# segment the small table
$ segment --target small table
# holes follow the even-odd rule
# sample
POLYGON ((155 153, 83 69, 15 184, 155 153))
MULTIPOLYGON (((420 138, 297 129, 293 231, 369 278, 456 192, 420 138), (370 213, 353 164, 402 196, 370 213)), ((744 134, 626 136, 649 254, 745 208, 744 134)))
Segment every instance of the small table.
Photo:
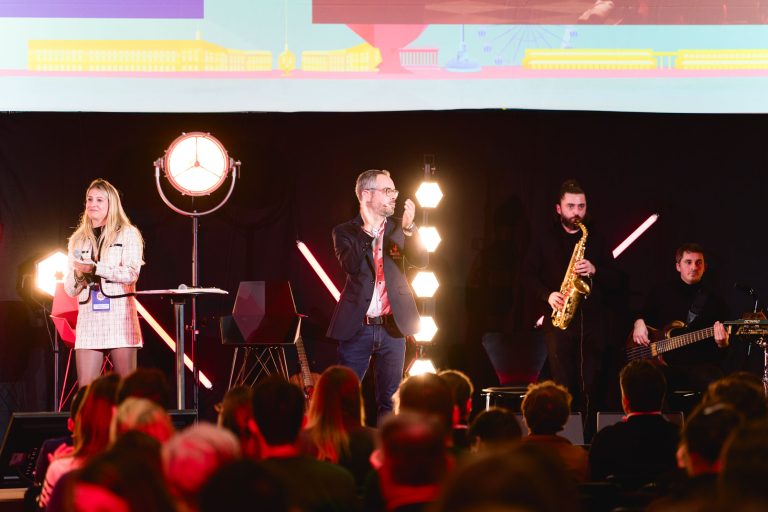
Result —
MULTIPOLYGON (((183 285, 175 289, 145 290, 136 292, 136 296, 157 296, 170 297, 174 307, 174 314, 176 334, 176 360, 175 364, 177 392, 177 408, 181 410, 185 409, 184 350, 184 335, 185 327, 184 306, 188 298, 201 295, 227 295, 228 291, 213 287, 206 288, 198 287, 187 287, 183 285)), ((193 375, 196 377, 196 366, 194 360, 192 360, 193 375)), ((192 340, 194 341, 195 333, 192 333, 192 340)), ((195 386, 197 386, 197 378, 195 378, 195 386)), ((194 408, 197 409, 197 404, 196 402, 194 408)))

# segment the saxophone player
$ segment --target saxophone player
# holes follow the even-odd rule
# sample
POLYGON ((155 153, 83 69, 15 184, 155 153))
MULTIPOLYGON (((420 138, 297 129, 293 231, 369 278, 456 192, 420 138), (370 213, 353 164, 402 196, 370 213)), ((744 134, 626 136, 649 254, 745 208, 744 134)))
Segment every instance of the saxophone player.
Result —
POLYGON ((590 416, 597 406, 594 390, 606 341, 608 307, 603 306, 601 289, 618 281, 618 277, 611 267, 611 255, 599 232, 595 233, 587 215, 587 201, 585 192, 575 180, 567 180, 561 186, 555 207, 556 221, 533 237, 524 265, 524 283, 540 302, 538 314, 543 314, 542 334, 547 347, 549 369, 553 380, 567 387, 574 398, 573 409, 581 412, 588 426, 590 416), (574 288, 573 284, 579 281, 588 286, 585 294, 574 288), (590 229, 587 241, 587 225, 590 229))

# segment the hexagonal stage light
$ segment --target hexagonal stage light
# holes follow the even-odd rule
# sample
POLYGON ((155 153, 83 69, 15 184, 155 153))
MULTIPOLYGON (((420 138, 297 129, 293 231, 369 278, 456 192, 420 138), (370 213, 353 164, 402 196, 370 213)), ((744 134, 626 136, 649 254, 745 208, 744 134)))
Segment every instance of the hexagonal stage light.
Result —
POLYGON ((436 208, 443 196, 443 194, 439 186, 436 182, 423 182, 420 186, 415 195, 421 207, 426 208, 436 208))
POLYGON ((67 255, 63 251, 57 250, 44 257, 36 262, 36 266, 35 285, 41 290, 52 296, 54 295, 57 283, 62 282, 69 268, 67 255))
POLYGON ((423 226, 418 229, 421 241, 423 245, 428 252, 434 252, 440 243, 441 242, 441 238, 436 228, 432 226, 423 226))
POLYGON ((431 316, 420 316, 420 328, 418 332, 414 336, 415 341, 420 342, 431 342, 436 334, 438 329, 436 324, 434 320, 431 316))
POLYGON ((412 286, 417 297, 433 297, 439 285, 439 284, 434 273, 430 271, 419 271, 412 282, 412 286))

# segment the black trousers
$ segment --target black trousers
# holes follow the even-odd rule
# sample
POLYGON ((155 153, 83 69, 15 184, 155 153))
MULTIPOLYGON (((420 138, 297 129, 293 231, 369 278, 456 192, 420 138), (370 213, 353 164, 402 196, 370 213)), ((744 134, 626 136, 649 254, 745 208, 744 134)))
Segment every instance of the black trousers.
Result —
POLYGON ((585 437, 587 436, 590 425, 598 407, 596 387, 601 366, 605 344, 605 327, 601 321, 593 316, 582 315, 578 310, 568 329, 562 330, 552 325, 550 319, 545 319, 543 336, 547 347, 549 369, 553 380, 567 387, 573 398, 572 411, 581 412, 585 423, 585 437))

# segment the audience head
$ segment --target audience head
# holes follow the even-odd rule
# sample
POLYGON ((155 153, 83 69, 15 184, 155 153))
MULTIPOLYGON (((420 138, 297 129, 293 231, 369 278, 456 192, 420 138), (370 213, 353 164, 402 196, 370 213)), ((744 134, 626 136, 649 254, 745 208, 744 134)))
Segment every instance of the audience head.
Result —
POLYGON ((514 413, 506 408, 497 407, 493 407, 479 413, 472 422, 469 429, 469 439, 474 451, 481 451, 486 447, 499 445, 516 441, 520 439, 522 435, 522 429, 514 413))
POLYGON ((185 503, 194 507, 197 502, 199 491, 210 476, 220 467, 240 457, 240 449, 238 440, 230 431, 205 423, 198 423, 178 433, 164 445, 162 451, 164 471, 171 492, 185 503))
POLYGON ((553 435, 562 430, 566 423, 570 414, 572 397, 565 387, 549 380, 538 383, 531 383, 521 405, 521 409, 530 434, 535 435, 553 435))
POLYGON ((361 389, 358 377, 351 369, 343 366, 331 366, 325 370, 318 380, 312 398, 308 414, 308 424, 311 439, 317 450, 317 457, 322 460, 338 462, 341 453, 349 451, 349 431, 362 427, 364 419, 361 389))
POLYGON ((447 434, 445 426, 436 416, 404 411, 396 415, 390 415, 381 425, 381 437, 384 465, 395 484, 413 486, 422 486, 439 482, 447 472, 449 461, 445 440, 447 434))
POLYGON ((128 431, 134 430, 142 432, 156 439, 162 443, 170 439, 173 435, 175 430, 170 417, 166 410, 155 402, 144 398, 128 397, 118 406, 113 417, 111 436, 113 441, 128 431))
POLYGON ((172 498, 166 488, 161 468, 160 457, 160 444, 156 439, 137 431, 131 431, 119 438, 109 450, 91 459, 77 475, 73 491, 74 510, 112 511, 173 512, 175 508, 172 498))
POLYGON ((229 389, 225 394, 221 403, 217 405, 216 409, 218 413, 217 423, 219 427, 225 428, 234 434, 239 440, 241 444, 241 449, 244 456, 259 459, 258 446, 250 430, 248 423, 253 420, 253 416, 251 396, 251 388, 247 386, 236 386, 229 389))
POLYGON ((242 385, 230 388, 225 394, 221 402, 217 407, 218 416, 217 421, 218 426, 225 428, 235 434, 238 438, 242 437, 244 430, 247 430, 247 420, 252 417, 251 388, 247 386, 242 385))
POLYGON ((266 444, 272 446, 295 444, 303 423, 305 403, 303 391, 297 386, 290 383, 281 376, 274 374, 259 381, 253 389, 252 396, 253 417, 258 431, 266 444))
POLYGON ((117 374, 110 373, 96 379, 88 385, 81 405, 76 416, 74 436, 74 456, 79 457, 89 457, 106 449, 110 440, 110 429, 116 393, 120 378, 117 374))
POLYGON ((445 380, 434 374, 428 373, 409 377, 402 382, 396 395, 397 409, 398 413, 405 411, 436 415, 442 423, 446 432, 450 433, 453 427, 453 399, 450 388, 445 380))
POLYGON ((620 382, 622 397, 622 403, 626 413, 653 412, 661 411, 666 391, 666 380, 663 373, 656 364, 648 360, 638 360, 627 364, 620 373, 620 382))
POLYGON ((238 511, 253 510, 257 506, 260 512, 289 512, 287 495, 280 480, 253 460, 249 459, 240 459, 226 465, 216 471, 204 485, 200 493, 199 504, 200 512, 238 511))
POLYGON ((545 447, 532 443, 518 443, 499 450, 489 451, 469 459, 468 463, 452 472, 444 488, 436 510, 440 512, 462 512, 494 510, 523 510, 531 512, 564 512, 578 510, 579 496, 574 482, 557 456, 545 447))
POLYGON ((474 392, 474 388, 472 383, 468 376, 462 372, 457 370, 450 369, 439 372, 438 376, 445 380, 451 390, 454 401, 454 424, 460 424, 465 425, 469 423, 469 418, 472 408, 472 397, 474 392))
POLYGON ((723 445, 729 436, 743 421, 743 416, 735 409, 729 405, 723 404, 717 404, 709 406, 701 405, 695 409, 685 423, 681 433, 681 454, 686 471, 691 477, 703 473, 714 473, 719 471, 719 459, 723 445))
POLYGON ((75 423, 78 411, 82 404, 84 396, 88 388, 89 387, 85 386, 79 388, 72 399, 70 405, 70 412, 69 417, 67 423, 67 427, 70 432, 74 432, 75 428, 75 423))
POLYGON ((363 425, 364 419, 363 403, 360 382, 356 374, 350 368, 343 366, 330 366, 321 375, 315 387, 308 413, 310 426, 325 422, 331 423, 341 428, 346 428, 363 425))
POLYGON ((761 419, 746 423, 735 429, 730 436, 723 447, 721 458, 721 470, 719 474, 719 493, 724 507, 728 510, 768 510, 768 489, 765 485, 765 476, 768 472, 768 420, 761 419))
POLYGON ((729 375, 710 384, 702 399, 702 404, 711 405, 722 403, 729 404, 739 411, 748 420, 760 419, 768 417, 768 407, 762 382, 755 376, 744 373, 729 375))
POLYGON ((117 404, 122 403, 126 398, 131 397, 144 398, 153 401, 163 408, 169 407, 171 394, 169 383, 164 373, 158 369, 154 368, 138 368, 123 379, 118 389, 117 396, 117 404))

